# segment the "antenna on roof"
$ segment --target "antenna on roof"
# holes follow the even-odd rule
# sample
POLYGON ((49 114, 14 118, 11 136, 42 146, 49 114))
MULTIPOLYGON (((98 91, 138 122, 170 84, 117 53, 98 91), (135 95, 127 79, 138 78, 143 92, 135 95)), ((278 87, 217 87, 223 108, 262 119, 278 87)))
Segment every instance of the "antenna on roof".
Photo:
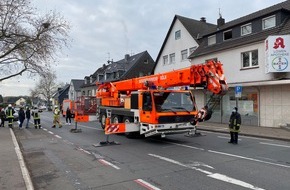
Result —
POLYGON ((221 9, 220 7, 219 10, 219 17, 222 18, 221 9))
POLYGON ((108 54, 108 61, 107 62, 108 64, 114 62, 112 61, 114 60, 110 61, 110 52, 106 53, 108 54))

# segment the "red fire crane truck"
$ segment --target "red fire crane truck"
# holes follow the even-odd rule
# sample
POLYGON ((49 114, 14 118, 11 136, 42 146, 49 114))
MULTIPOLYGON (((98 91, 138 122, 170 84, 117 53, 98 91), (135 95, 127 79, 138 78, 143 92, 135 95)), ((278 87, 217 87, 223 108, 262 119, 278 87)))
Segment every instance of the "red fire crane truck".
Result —
POLYGON ((225 79, 222 64, 218 62, 211 61, 204 64, 193 65, 187 68, 153 75, 113 82, 107 82, 99 85, 97 93, 97 115, 101 124, 104 129, 106 134, 123 133, 129 138, 138 134, 147 137, 159 135, 163 137, 167 134, 190 133, 195 130, 195 126, 198 120, 198 110, 191 90, 186 89, 187 86, 195 88, 202 87, 214 94, 222 96, 227 92, 228 88, 225 79))

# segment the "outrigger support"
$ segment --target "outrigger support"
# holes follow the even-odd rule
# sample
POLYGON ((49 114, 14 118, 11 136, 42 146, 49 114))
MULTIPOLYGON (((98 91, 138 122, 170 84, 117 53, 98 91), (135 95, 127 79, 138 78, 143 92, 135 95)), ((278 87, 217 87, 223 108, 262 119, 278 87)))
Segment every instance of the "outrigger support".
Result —
POLYGON ((97 144, 93 144, 94 147, 100 147, 114 145, 120 145, 120 143, 118 142, 113 141, 109 141, 109 135, 106 135, 106 141, 102 141, 97 144))

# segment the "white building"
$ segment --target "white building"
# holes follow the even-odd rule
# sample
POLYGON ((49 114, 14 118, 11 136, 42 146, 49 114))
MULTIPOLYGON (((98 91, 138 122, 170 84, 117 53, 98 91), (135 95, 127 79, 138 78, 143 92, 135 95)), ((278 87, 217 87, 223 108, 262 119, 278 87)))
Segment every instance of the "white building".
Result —
POLYGON ((229 94, 225 95, 217 108, 214 112, 214 116, 210 121, 227 123, 230 114, 233 107, 237 105, 242 116, 242 122, 246 125, 253 125, 274 127, 278 127, 283 124, 290 123, 290 86, 289 61, 290 41, 285 40, 290 33, 290 0, 285 2, 275 5, 224 24, 220 25, 214 30, 205 34, 202 38, 199 47, 189 57, 191 60, 191 64, 195 64, 203 62, 210 59, 217 59, 223 63, 226 78, 230 88, 229 94), (275 53, 270 57, 266 53, 267 48, 275 53), (234 90, 237 88, 241 89, 241 94, 234 90))
MULTIPOLYGON (((283 55, 288 53, 290 43, 286 39, 283 43, 284 48, 276 51, 285 53, 276 54, 278 58, 272 57, 270 62, 269 53, 266 58, 266 47, 265 42, 269 37, 268 44, 268 48, 273 49, 275 42, 280 45, 282 37, 285 40, 290 33, 290 1, 286 1, 226 23, 221 16, 217 21, 217 25, 207 23, 203 17, 200 21, 183 17, 176 15, 173 20, 157 57, 156 64, 154 72, 155 74, 187 67, 193 64, 200 64, 212 59, 222 61, 225 74, 229 87, 229 92, 224 96, 222 100, 217 102, 211 122, 228 123, 232 108, 237 105, 242 116, 242 121, 244 125, 250 125, 276 127, 290 123, 290 101, 289 103, 290 95, 290 69, 288 57, 283 55)), ((204 91, 194 90, 198 107, 199 108, 203 107, 209 100, 209 94, 204 94, 204 91)))

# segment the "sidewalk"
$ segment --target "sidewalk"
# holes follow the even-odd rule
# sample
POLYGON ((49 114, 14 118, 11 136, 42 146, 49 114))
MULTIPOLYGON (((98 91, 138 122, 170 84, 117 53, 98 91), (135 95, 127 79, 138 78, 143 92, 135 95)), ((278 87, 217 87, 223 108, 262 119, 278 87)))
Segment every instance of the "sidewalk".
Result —
POLYGON ((16 153, 16 149, 12 139, 12 135, 10 130, 7 126, 5 127, 0 127, 0 189, 26 190, 26 186, 24 180, 21 170, 20 164, 16 153))
MULTIPOLYGON (((267 127, 249 126, 245 125, 241 125, 240 133, 238 134, 242 135, 256 137, 266 138, 275 139, 279 140, 290 141, 290 128, 279 128, 267 127)), ((225 133, 229 134, 228 126, 227 124, 213 123, 205 122, 203 123, 199 123, 197 127, 198 132, 199 131, 211 131, 225 133)))

